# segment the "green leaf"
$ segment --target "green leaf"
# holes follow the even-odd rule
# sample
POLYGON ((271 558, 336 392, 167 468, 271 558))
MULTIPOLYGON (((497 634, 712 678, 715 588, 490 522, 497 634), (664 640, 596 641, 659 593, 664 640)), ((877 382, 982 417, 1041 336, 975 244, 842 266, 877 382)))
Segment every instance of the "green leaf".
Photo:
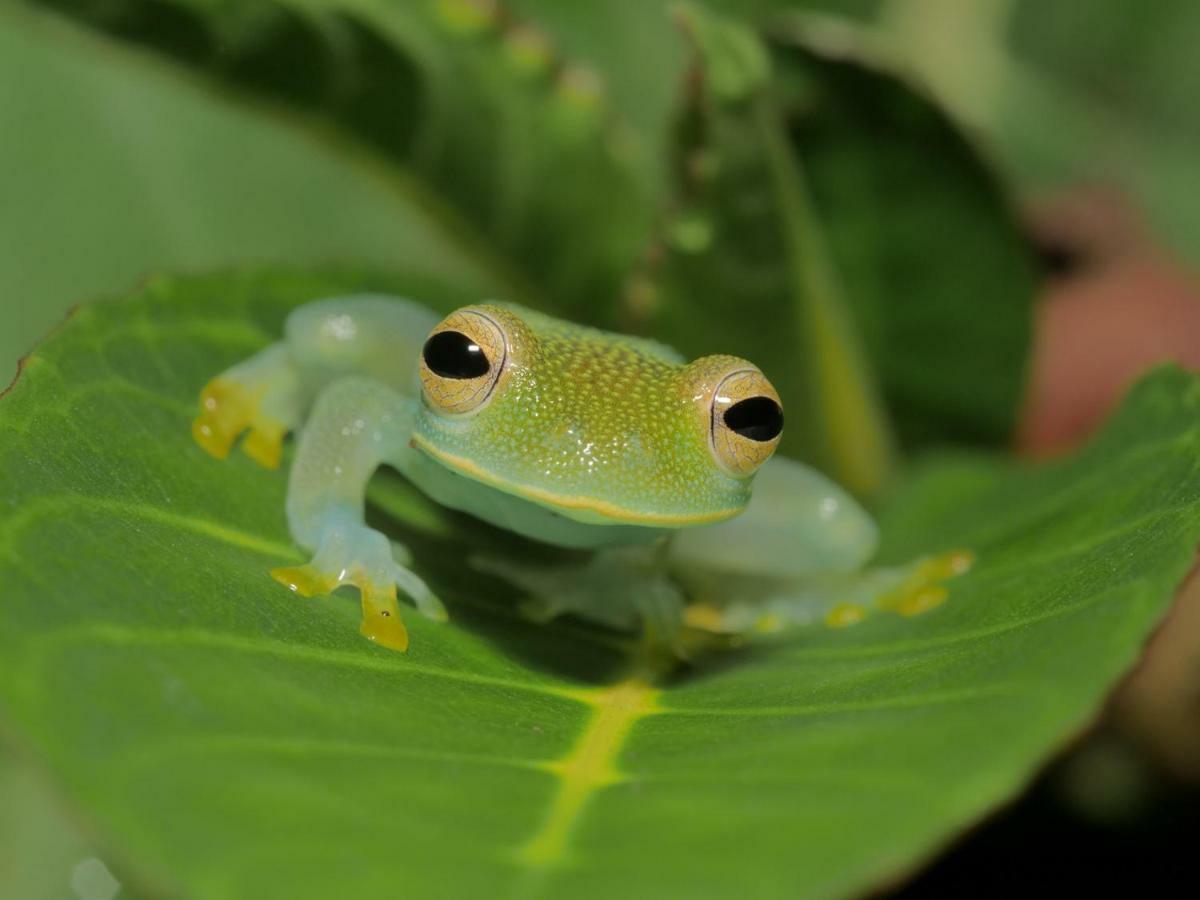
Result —
MULTIPOLYGON (((947 441, 1001 444, 1008 436, 1021 384, 1032 278, 1026 251, 990 176, 938 112, 893 79, 776 46, 776 69, 785 76, 779 113, 769 113, 771 141, 735 114, 720 111, 709 158, 723 158, 726 168, 708 188, 712 208, 686 208, 667 228, 675 243, 693 248, 648 317, 637 279, 626 291, 629 273, 647 245, 651 215, 663 194, 657 161, 668 97, 682 82, 682 40, 672 33, 664 4, 630 4, 617 15, 538 0, 495 4, 448 0, 382 4, 257 2, 246 5, 197 0, 150 3, 52 0, 56 6, 116 34, 163 50, 243 95, 271 99, 293 112, 292 121, 372 145, 415 200, 507 296, 526 296, 581 320, 650 331, 692 353, 731 349, 759 362, 781 383, 793 423, 788 451, 802 453, 867 495, 886 480, 893 448, 881 398, 906 448, 947 441), (590 72, 615 85, 586 109, 572 106, 569 75, 590 72), (777 328, 780 307, 791 307, 790 320, 777 328), (714 347, 714 336, 729 331, 731 341, 714 347), (947 246, 945 254, 929 253, 930 242, 947 246), (711 246, 712 253, 695 252, 696 240, 711 246)), ((762 55, 756 37, 744 31, 740 46, 762 55)))
POLYGON ((0 407, 0 706, 9 726, 47 763, 62 790, 97 829, 115 872, 169 892, 210 898, 456 896, 814 897, 863 890, 908 869, 1015 791, 1058 745, 1084 725, 1163 612, 1200 535, 1200 380, 1164 369, 1139 386, 1104 433, 1075 459, 1035 469, 977 459, 932 465, 897 493, 883 513, 885 561, 966 546, 979 558, 942 607, 913 620, 880 614, 851 629, 799 631, 703 662, 664 681, 630 677, 622 641, 581 624, 527 625, 511 612, 512 594, 461 565, 465 553, 498 536, 389 485, 394 530, 415 548, 420 570, 448 600, 453 620, 443 626, 410 614, 411 652, 394 655, 361 641, 352 597, 300 601, 266 576, 269 566, 300 559, 283 526, 284 473, 260 470, 241 457, 218 463, 189 442, 196 392, 211 374, 269 342, 294 304, 333 292, 399 284, 345 275, 249 273, 156 281, 120 301, 84 307, 33 356, 0 407))
POLYGON ((0 8, 0 133, 19 134, 20 140, 0 140, 0 197, 4 198, 4 215, 0 215, 0 381, 10 378, 18 358, 56 323, 72 302, 124 288, 156 266, 194 270, 264 259, 301 264, 315 259, 378 265, 388 263, 432 283, 454 288, 457 295, 478 298, 497 291, 501 284, 429 222, 425 213, 368 168, 345 167, 340 156, 280 123, 225 103, 131 52, 11 5, 0 8))
POLYGON ((178 0, 148 3, 137 0, 46 0, 46 4, 119 36, 163 51, 220 85, 287 111, 293 120, 358 152, 366 146, 379 155, 410 197, 475 256, 486 260, 508 297, 570 310, 592 320, 603 318, 619 299, 622 280, 644 245, 654 209, 652 142, 616 112, 602 73, 587 61, 566 58, 538 22, 511 17, 499 4, 462 0, 368 3, 345 0, 254 0, 233 4, 220 0, 178 0))
POLYGON ((685 22, 696 46, 698 75, 676 153, 683 201, 667 236, 673 251, 658 277, 663 298, 656 328, 698 354, 692 339, 710 341, 721 334, 724 350, 754 359, 772 378, 796 426, 785 439, 785 450, 801 446, 801 455, 862 496, 876 495, 891 475, 892 436, 876 383, 832 255, 823 214, 817 207, 803 166, 786 133, 785 115, 771 87, 768 49, 747 26, 685 6, 685 22))
POLYGON ((904 80, 863 60, 830 58, 812 48, 803 32, 776 46, 785 100, 790 105, 789 134, 807 169, 816 205, 827 223, 829 244, 902 443, 909 448, 948 442, 1002 446, 1008 443, 1023 394, 1037 277, 1034 253, 995 174, 942 110, 904 80))
POLYGON ((82 877, 104 877, 96 870, 99 864, 74 823, 64 815, 58 798, 51 795, 42 779, 32 766, 21 762, 0 747, 0 849, 0 896, 25 900, 59 900, 68 894, 74 872, 80 872, 82 877))
POLYGON ((704 75, 681 124, 676 154, 679 208, 665 229, 665 261, 649 269, 644 302, 659 331, 692 353, 731 351, 755 360, 773 379, 795 424, 788 447, 866 495, 886 481, 891 450, 888 418, 907 449, 945 442, 1002 445, 1011 432, 1022 393, 1034 287, 1033 257, 992 174, 940 110, 906 84, 857 60, 824 56, 808 36, 795 30, 772 44, 775 78, 737 96, 719 85, 702 87, 726 66, 700 32, 698 64, 704 75))
POLYGON ((1118 186, 1129 193, 1165 239, 1194 263, 1200 260, 1200 204, 1194 189, 1194 161, 1200 150, 1200 118, 1194 100, 1200 88, 1200 75, 1194 62, 1195 36, 1200 25, 1200 8, 1186 0, 1170 0, 1144 5, 1114 0, 1049 5, 1035 0, 965 4, 952 0, 909 0, 886 4, 877 34, 909 68, 919 71, 958 116, 984 138, 1015 184, 1032 193, 1100 183, 1118 186))
POLYGON ((1200 116, 1194 99, 1200 92, 1200 75, 1195 64, 1195 37, 1200 31, 1200 9, 1185 0, 1163 0, 1143 9, 1113 0, 1098 0, 1086 11, 1067 5, 1052 10, 1026 0, 1015 4, 1008 39, 1015 67, 996 111, 997 145, 1025 173, 1040 180, 1115 181, 1133 193, 1165 239, 1195 264, 1200 263, 1200 203, 1194 189, 1194 161, 1200 152, 1200 116), (1045 100, 1053 121, 1074 126, 1046 128, 1021 101, 1032 93, 1045 100))
POLYGON ((278 122, 226 103, 137 54, 14 5, 0 4, 0 134, 20 136, 0 143, 0 380, 7 381, 21 356, 62 317, 69 303, 125 288, 153 268, 204 269, 261 259, 310 265, 315 260, 394 266, 425 282, 423 296, 440 284, 472 299, 495 292, 502 286, 375 170, 345 166, 339 155, 278 122))

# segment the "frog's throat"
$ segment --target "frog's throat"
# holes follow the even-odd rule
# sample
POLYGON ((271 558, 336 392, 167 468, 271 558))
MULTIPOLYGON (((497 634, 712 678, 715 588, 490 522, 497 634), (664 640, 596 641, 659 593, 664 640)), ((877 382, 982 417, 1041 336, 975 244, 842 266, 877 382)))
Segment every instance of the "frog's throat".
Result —
POLYGON ((562 512, 572 518, 593 523, 631 524, 675 528, 714 523, 732 518, 742 512, 744 507, 729 508, 698 514, 651 513, 632 509, 591 497, 561 494, 541 488, 506 481, 466 458, 445 452, 432 445, 421 435, 413 435, 411 444, 451 470, 502 492, 509 493, 562 512))

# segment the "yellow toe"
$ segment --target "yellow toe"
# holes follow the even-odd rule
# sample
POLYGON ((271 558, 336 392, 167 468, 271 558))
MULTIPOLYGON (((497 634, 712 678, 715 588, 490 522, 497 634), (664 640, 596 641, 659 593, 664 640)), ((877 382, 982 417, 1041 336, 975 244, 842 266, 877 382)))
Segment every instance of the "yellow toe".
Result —
POLYGON ((329 594, 343 584, 351 584, 358 587, 361 595, 362 609, 361 633, 371 641, 392 650, 405 651, 409 643, 407 630, 400 616, 395 585, 380 587, 361 579, 361 573, 352 573, 351 577, 340 579, 324 574, 311 564, 273 569, 270 573, 274 579, 292 591, 304 597, 329 594))
POLYGON ((686 606, 684 612, 684 624, 691 628, 717 632, 722 631, 724 620, 720 610, 716 606, 706 603, 696 603, 686 606))
POLYGON ((409 643, 407 630, 400 616, 394 587, 389 591, 378 591, 368 588, 362 590, 362 606, 363 614, 360 630, 362 634, 370 640, 386 648, 402 652, 407 650, 409 643))
POLYGON ((931 585, 914 590, 898 600, 895 606, 895 611, 904 616, 914 616, 928 611, 944 603, 948 596, 948 590, 942 585, 931 585))
POLYGON ((260 424, 251 430, 243 442, 242 447, 243 452, 253 460, 266 468, 274 469, 278 468, 282 452, 283 429, 273 424, 265 425, 260 424))
POLYGON ((232 445, 235 436, 221 429, 219 424, 210 415, 202 414, 195 419, 192 424, 192 435, 196 443, 212 456, 218 459, 226 458, 232 445))
POLYGON ((920 579, 924 582, 933 582, 947 580, 963 574, 970 569, 974 562, 974 554, 966 550, 956 550, 943 553, 926 560, 918 570, 920 579))
POLYGON ((299 595, 307 597, 332 593, 338 586, 338 581, 334 578, 321 573, 310 564, 300 566, 276 568, 270 572, 272 578, 299 595))
POLYGON ((278 467, 285 429, 281 423, 264 417, 260 409, 261 389, 254 389, 231 379, 215 378, 206 385, 200 394, 200 412, 192 426, 193 439, 205 450, 218 459, 225 459, 233 444, 242 432, 251 429, 242 448, 252 459, 268 468, 278 467))
POLYGON ((905 616, 915 616, 933 609, 943 604, 948 599, 948 590, 944 583, 967 572, 973 564, 974 556, 970 551, 956 550, 928 558, 920 562, 903 584, 878 600, 878 606, 905 616))
POLYGON ((866 610, 861 605, 852 603, 840 603, 829 610, 824 620, 827 626, 835 628, 847 627, 861 622, 866 616, 866 610))

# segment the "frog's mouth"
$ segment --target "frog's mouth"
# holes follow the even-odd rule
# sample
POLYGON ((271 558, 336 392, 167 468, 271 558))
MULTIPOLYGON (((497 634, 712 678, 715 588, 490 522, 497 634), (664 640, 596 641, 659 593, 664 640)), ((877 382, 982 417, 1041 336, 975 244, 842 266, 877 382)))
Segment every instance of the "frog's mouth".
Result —
POLYGON ((650 513, 589 496, 561 494, 544 488, 511 482, 479 466, 475 461, 438 449, 417 433, 410 439, 413 446, 455 472, 499 491, 529 500, 577 521, 594 524, 625 525, 640 525, 663 528, 678 528, 724 521, 737 515, 742 511, 742 507, 724 509, 697 514, 677 513, 650 513))

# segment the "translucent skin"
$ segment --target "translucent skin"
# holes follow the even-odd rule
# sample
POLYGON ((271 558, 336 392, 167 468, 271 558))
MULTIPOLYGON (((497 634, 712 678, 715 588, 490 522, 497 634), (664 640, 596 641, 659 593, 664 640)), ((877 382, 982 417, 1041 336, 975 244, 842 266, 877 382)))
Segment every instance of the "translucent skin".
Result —
POLYGON ((302 595, 324 594, 351 583, 362 593, 363 635, 387 648, 404 650, 409 640, 396 603, 398 588, 429 618, 446 619, 446 609, 409 564, 408 552, 363 522, 366 484, 379 465, 392 465, 436 501, 539 541, 596 550, 590 563, 557 568, 499 560, 473 560, 474 565, 528 590, 526 609, 536 619, 568 612, 618 627, 642 624, 655 639, 679 651, 686 596, 703 601, 689 610, 687 622, 712 631, 746 631, 819 617, 836 626, 858 621, 871 597, 887 597, 886 607, 907 614, 937 605, 930 584, 963 570, 956 561, 856 574, 876 547, 875 524, 850 496, 820 474, 787 459, 771 461, 766 496, 751 500, 752 472, 775 448, 720 431, 719 411, 745 391, 774 393, 750 362, 714 355, 688 364, 663 344, 566 323, 519 307, 488 304, 464 308, 445 321, 417 304, 394 297, 363 295, 312 302, 289 315, 284 339, 219 375, 203 389, 192 435, 208 453, 222 459, 242 434, 244 452, 266 467, 277 465, 284 435, 300 430, 286 501, 290 533, 314 555, 308 564, 272 571, 276 580, 302 595), (436 380, 421 351, 429 335, 454 320, 479 324, 493 363, 483 381, 436 380))
POLYGON ((637 524, 673 528, 718 521, 740 513, 750 497, 751 479, 729 476, 714 461, 709 445, 709 399, 718 379, 737 361, 731 357, 709 357, 686 366, 674 351, 653 342, 568 323, 515 306, 482 305, 471 308, 497 321, 509 336, 511 356, 492 399, 472 415, 450 418, 425 402, 419 407, 414 434, 416 446, 462 475, 555 509, 562 515, 585 522, 637 524))

